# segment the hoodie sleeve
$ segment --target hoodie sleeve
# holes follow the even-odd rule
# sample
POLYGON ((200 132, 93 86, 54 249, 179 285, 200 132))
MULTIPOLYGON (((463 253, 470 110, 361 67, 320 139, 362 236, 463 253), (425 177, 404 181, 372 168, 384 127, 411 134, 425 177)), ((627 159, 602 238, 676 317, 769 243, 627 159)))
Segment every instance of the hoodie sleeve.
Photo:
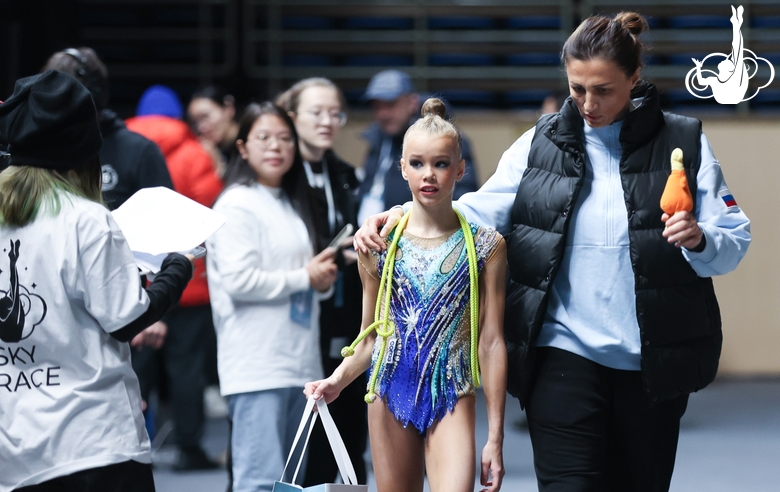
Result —
POLYGON ((738 205, 727 185, 719 162, 715 157, 707 137, 702 133, 701 138, 700 167, 697 177, 697 195, 695 215, 704 234, 705 246, 701 252, 683 249, 683 254, 691 266, 701 278, 725 274, 735 269, 745 254, 751 241, 750 228, 750 221, 738 205))
POLYGON ((535 130, 535 126, 521 136, 502 156, 495 172, 483 185, 480 189, 475 192, 465 194, 454 203, 455 207, 464 214, 469 221, 475 222, 484 227, 491 227, 497 229, 503 236, 511 232, 511 211, 519 185, 528 162, 528 157, 535 130))

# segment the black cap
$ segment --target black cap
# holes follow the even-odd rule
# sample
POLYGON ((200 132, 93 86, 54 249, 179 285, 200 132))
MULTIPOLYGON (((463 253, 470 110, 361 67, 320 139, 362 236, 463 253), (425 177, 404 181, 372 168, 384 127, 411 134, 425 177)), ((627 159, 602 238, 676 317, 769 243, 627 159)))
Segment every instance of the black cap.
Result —
POLYGON ((14 92, 0 107, 0 141, 7 143, 10 156, 10 165, 39 167, 53 169, 67 169, 92 159, 99 153, 102 143, 95 105, 89 92, 81 83, 71 76, 59 71, 47 71, 41 74, 21 79, 16 82, 14 92))

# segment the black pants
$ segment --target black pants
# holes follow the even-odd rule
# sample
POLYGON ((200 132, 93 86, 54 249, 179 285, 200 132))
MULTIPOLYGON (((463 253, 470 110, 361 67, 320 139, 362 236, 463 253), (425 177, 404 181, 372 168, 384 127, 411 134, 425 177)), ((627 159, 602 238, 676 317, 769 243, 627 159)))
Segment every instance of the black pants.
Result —
POLYGON ((207 380, 207 368, 211 357, 215 358, 215 337, 211 308, 209 304, 201 306, 177 307, 170 311, 164 319, 168 326, 168 333, 163 347, 159 350, 153 350, 147 347, 133 352, 133 367, 139 378, 143 398, 148 401, 150 390, 158 383, 159 359, 163 359, 175 428, 176 443, 181 446, 191 447, 199 446, 204 424, 203 394, 207 380))
POLYGON ((680 420, 687 408, 688 394, 666 401, 653 401, 642 388, 640 372, 611 369, 566 351, 553 348, 539 348, 538 353, 538 373, 528 402, 527 413, 539 490, 545 492, 577 492, 606 491, 611 492, 668 491, 675 462, 680 420))
POLYGON ((102 467, 83 470, 66 476, 60 477, 38 484, 17 489, 17 492, 155 492, 151 464, 144 464, 133 461, 127 461, 121 463, 109 465, 102 467))

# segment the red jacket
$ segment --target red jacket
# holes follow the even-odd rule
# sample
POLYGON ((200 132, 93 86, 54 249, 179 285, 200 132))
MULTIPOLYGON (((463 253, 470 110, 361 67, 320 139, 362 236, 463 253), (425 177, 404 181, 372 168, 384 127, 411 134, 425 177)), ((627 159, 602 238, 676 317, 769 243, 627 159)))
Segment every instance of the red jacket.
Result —
MULTIPOLYGON (((224 186, 215 171, 210 155, 202 148, 196 137, 185 123, 179 120, 165 116, 149 115, 131 118, 126 121, 127 127, 132 131, 139 133, 157 144, 164 155, 175 191, 206 206, 211 207, 224 186)), ((204 259, 198 259, 194 275, 179 301, 181 306, 197 306, 209 303, 209 296, 204 259)))

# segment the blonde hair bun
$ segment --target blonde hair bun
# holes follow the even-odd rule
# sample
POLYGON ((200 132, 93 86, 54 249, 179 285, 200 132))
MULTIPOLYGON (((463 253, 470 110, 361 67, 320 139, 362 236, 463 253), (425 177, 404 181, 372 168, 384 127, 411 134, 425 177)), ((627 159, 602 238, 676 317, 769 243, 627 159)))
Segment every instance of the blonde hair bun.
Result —
POLYGON ((408 128, 404 136, 404 140, 403 147, 405 147, 408 135, 417 132, 436 137, 441 136, 447 136, 454 139, 457 145, 457 151, 458 159, 462 159, 462 140, 459 132, 452 122, 446 120, 446 107, 443 101, 437 98, 429 98, 423 104, 421 110, 421 117, 408 128))
POLYGON ((433 116, 438 116, 443 119, 446 119, 446 107, 443 101, 437 98, 429 98, 423 103, 421 110, 421 116, 424 118, 430 115, 433 116))

